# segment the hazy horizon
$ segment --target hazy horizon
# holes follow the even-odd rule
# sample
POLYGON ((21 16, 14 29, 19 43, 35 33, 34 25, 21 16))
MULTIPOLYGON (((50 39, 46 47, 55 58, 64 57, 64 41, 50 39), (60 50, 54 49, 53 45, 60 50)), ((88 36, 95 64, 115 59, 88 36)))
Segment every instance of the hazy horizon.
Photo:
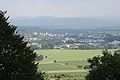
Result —
POLYGON ((120 7, 119 3, 120 5, 120 0, 43 0, 45 1, 41 0, 19 0, 21 1, 15 0, 0 0, 0 4, 1 10, 6 10, 9 12, 7 13, 11 18, 22 17, 32 17, 45 16, 62 17, 87 17, 104 18, 115 18, 120 17, 120 7))

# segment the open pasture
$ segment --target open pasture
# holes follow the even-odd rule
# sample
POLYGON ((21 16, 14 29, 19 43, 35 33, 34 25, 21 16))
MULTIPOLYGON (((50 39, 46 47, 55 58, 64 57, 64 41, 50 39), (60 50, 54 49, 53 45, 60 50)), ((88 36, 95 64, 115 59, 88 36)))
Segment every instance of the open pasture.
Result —
MULTIPOLYGON (((36 53, 39 55, 43 55, 44 59, 41 61, 39 61, 40 65, 39 63, 39 70, 47 72, 50 72, 48 73, 53 72, 51 73, 56 72, 57 74, 57 71, 60 72, 64 70, 66 73, 66 70, 73 70, 73 74, 75 71, 76 70, 82 70, 87 64, 88 66, 87 60, 88 58, 92 58, 92 57, 97 55, 101 55, 103 50, 53 50, 49 49, 51 50, 36 50, 36 53), (81 68, 78 68, 78 66, 81 66, 81 68)), ((113 52, 112 53, 116 50, 113 49, 109 50, 109 51, 113 52)), ((78 74, 78 71, 77 72, 78 74)))
MULTIPOLYGON (((102 51, 104 50, 55 50, 49 49, 51 50, 36 50, 36 53, 39 55, 43 55, 44 59, 41 61, 37 61, 39 62, 39 66, 38 71, 41 70, 39 71, 43 71, 48 75, 46 79, 47 80, 53 77, 50 76, 57 75, 69 75, 71 76, 66 76, 62 79, 69 79, 70 77, 70 80, 85 80, 85 78, 84 78, 88 72, 86 69, 83 68, 90 63, 87 62, 88 57, 89 58, 92 58, 93 56, 102 55, 102 51), (81 67, 78 67, 79 66, 81 67)), ((110 49, 112 50, 108 50, 112 53, 116 50, 114 49, 110 49)))

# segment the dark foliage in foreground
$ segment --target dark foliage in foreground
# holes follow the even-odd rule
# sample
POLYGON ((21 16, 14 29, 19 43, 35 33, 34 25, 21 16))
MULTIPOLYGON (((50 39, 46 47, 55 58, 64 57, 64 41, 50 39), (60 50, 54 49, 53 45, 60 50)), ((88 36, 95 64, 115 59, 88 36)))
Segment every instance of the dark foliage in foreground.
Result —
POLYGON ((91 68, 88 75, 86 76, 86 80, 119 80, 120 78, 120 53, 116 53, 116 52, 113 54, 112 54, 108 51, 106 50, 102 52, 103 56, 96 56, 91 59, 88 60, 88 61, 90 64, 89 68, 90 67, 91 68))
POLYGON ((37 65, 39 64, 35 64, 34 59, 35 61, 36 53, 32 52, 34 51, 29 48, 31 47, 27 47, 27 43, 23 41, 23 37, 20 36, 16 31, 16 27, 12 25, 10 25, 8 21, 7 21, 9 17, 5 17, 6 11, 0 11, 0 80, 43 80, 43 75, 42 73, 38 73, 37 70, 37 65))

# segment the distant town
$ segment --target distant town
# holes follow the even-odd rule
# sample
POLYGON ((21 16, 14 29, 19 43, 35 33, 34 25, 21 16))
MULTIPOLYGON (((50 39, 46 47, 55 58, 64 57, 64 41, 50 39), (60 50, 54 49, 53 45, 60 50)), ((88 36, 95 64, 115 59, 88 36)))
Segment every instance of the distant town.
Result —
POLYGON ((46 32, 32 31, 29 31, 25 32, 20 32, 20 35, 24 35, 24 41, 28 42, 30 46, 31 45, 33 46, 30 48, 37 49, 79 49, 83 50, 96 49, 119 49, 120 47, 120 33, 116 32, 112 33, 66 33, 68 32, 64 33, 54 33, 46 32))

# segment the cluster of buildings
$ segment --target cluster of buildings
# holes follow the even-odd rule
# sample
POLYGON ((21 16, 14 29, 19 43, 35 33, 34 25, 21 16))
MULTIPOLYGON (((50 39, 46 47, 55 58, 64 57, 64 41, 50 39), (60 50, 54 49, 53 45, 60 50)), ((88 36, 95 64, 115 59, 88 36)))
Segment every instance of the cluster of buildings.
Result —
POLYGON ((33 34, 38 36, 45 37, 63 37, 65 35, 63 34, 59 34, 49 33, 47 32, 43 33, 39 32, 41 33, 33 32, 33 34))
MULTIPOLYGON (((53 43, 55 45, 51 48, 56 49, 79 49, 80 44, 81 45, 85 45, 85 44, 97 46, 105 43, 105 36, 106 38, 108 34, 104 33, 81 33, 77 34, 79 33, 74 34, 70 34, 66 33, 65 34, 61 33, 62 34, 58 33, 60 34, 55 33, 41 32, 33 32, 29 33, 24 33, 25 39, 23 40, 30 42, 28 43, 37 44, 39 43, 41 45, 49 43, 53 43), (58 43, 60 44, 57 44, 58 43)), ((107 42, 107 44, 114 44, 112 45, 120 44, 120 41, 115 40, 111 42, 107 42)), ((118 33, 114 33, 109 35, 116 36, 120 36, 120 34, 118 33)))

